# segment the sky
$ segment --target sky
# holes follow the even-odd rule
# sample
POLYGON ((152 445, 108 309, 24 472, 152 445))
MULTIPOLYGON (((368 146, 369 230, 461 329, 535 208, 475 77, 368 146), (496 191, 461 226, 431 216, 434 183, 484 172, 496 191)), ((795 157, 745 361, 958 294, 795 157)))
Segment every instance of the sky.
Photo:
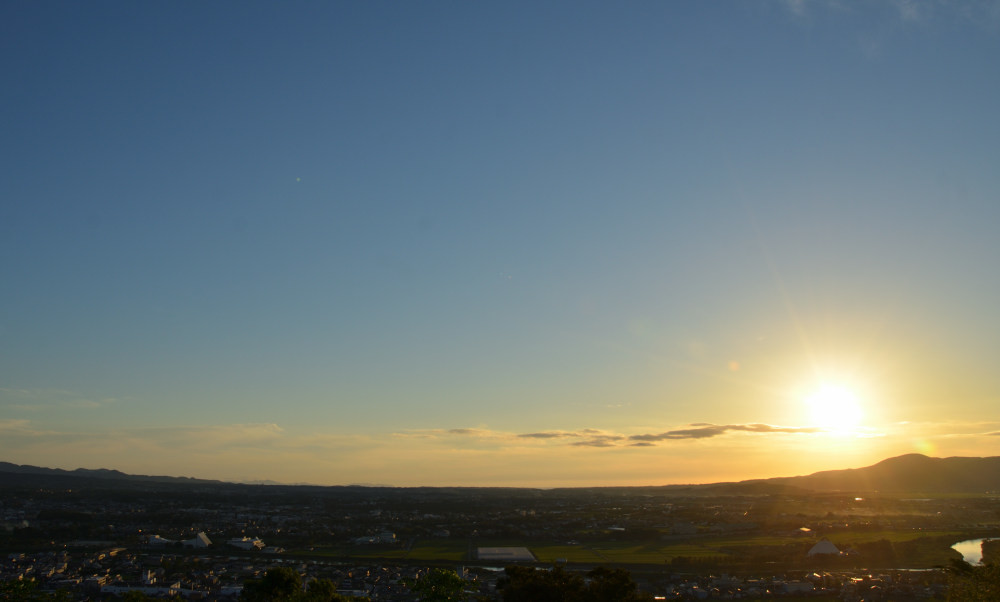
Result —
POLYGON ((871 464, 894 455, 1000 456, 1000 3, 967 1, 527 2, 108 2, 6 2, 0 10, 0 461, 64 468, 110 468, 132 473, 287 483, 546 487, 696 483, 791 475, 871 464))

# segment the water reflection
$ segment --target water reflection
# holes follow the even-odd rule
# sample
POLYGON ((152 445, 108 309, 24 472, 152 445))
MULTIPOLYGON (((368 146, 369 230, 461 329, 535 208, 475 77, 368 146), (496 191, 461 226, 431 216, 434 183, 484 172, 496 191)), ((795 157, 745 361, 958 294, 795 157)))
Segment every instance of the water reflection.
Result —
POLYGON ((976 539, 972 540, 967 540, 959 542, 953 545, 952 548, 961 553, 965 561, 971 564, 977 565, 982 563, 982 544, 985 539, 976 539))

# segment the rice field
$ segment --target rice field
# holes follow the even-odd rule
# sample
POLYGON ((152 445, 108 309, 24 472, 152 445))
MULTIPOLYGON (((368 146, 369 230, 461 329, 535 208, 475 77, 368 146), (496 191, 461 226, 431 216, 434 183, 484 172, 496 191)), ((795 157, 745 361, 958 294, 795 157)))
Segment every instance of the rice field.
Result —
POLYGON ((464 540, 428 540, 426 541, 418 540, 412 547, 409 552, 405 557, 408 560, 425 560, 429 561, 440 560, 460 561, 467 560, 468 546, 468 542, 464 540))
MULTIPOLYGON (((819 537, 761 536, 732 536, 702 537, 686 541, 630 541, 612 540, 569 544, 564 541, 478 540, 472 545, 480 547, 526 546, 540 562, 550 564, 565 562, 572 564, 631 564, 662 565, 680 557, 692 559, 733 559, 741 555, 741 551, 755 548, 810 547, 819 537)), ((295 553, 302 556, 367 559, 396 559, 409 562, 460 562, 473 560, 469 539, 418 539, 410 545, 333 545, 295 553)), ((885 540, 895 544, 928 538, 908 548, 906 553, 907 561, 917 566, 945 565, 955 553, 940 542, 949 538, 962 539, 963 533, 946 530, 844 530, 829 535, 829 539, 840 548, 885 540)))

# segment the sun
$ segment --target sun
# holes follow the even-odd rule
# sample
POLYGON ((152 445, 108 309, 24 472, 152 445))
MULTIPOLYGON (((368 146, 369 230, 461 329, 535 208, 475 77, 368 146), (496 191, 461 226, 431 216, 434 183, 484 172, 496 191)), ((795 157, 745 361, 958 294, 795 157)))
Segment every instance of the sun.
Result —
POLYGON ((841 385, 825 384, 804 400, 809 410, 812 423, 816 426, 836 431, 846 431, 859 425, 864 417, 862 407, 858 396, 851 390, 841 385))

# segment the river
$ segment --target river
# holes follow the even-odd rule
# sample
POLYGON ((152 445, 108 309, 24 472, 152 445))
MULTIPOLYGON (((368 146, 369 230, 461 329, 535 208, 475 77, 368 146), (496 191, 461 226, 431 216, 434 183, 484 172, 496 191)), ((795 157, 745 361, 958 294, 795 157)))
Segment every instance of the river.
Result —
POLYGON ((958 542, 951 547, 963 555, 964 560, 970 564, 977 565, 982 563, 982 544, 985 539, 972 539, 958 542))

